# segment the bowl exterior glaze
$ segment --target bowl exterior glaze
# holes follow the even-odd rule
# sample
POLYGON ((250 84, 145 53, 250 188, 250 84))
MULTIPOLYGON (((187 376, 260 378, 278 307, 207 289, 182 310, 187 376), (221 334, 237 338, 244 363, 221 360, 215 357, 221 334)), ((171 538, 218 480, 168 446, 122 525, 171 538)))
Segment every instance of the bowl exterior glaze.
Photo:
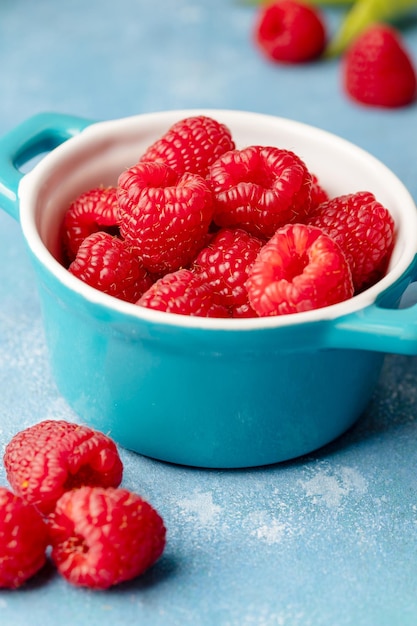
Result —
MULTIPOLYGON (((284 328, 254 331, 247 336, 218 331, 207 333, 195 328, 178 330, 175 326, 155 324, 86 306, 85 301, 74 301, 74 295, 59 284, 48 284, 48 277, 40 286, 47 340, 55 379, 60 391, 83 421, 109 434, 123 446, 154 458, 186 465, 215 468, 236 468, 269 464, 290 459, 311 452, 338 437, 356 421, 366 407, 378 378, 384 355, 374 351, 327 349, 280 349, 280 336, 287 334, 284 328)), ((304 328, 308 345, 308 334, 316 330, 304 328)))

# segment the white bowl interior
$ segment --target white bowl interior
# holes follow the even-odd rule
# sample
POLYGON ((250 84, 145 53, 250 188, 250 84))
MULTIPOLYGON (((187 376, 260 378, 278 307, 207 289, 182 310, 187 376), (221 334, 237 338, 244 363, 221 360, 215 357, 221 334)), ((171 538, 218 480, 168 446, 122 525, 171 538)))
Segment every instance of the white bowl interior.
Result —
POLYGON ((330 319, 363 307, 373 302, 378 294, 404 273, 417 252, 417 211, 412 197, 399 179, 384 165, 363 150, 342 139, 319 129, 286 119, 253 113, 221 110, 181 110, 141 115, 92 125, 51 152, 22 179, 19 190, 21 223, 24 234, 33 253, 63 282, 89 299, 118 309, 128 314, 166 323, 213 328, 246 329, 298 323, 323 318, 330 319), (209 115, 228 125, 238 148, 253 145, 273 145, 294 151, 318 177, 321 184, 331 196, 365 190, 373 192, 378 200, 389 209, 396 223, 396 243, 387 275, 376 285, 348 301, 315 311, 280 317, 244 320, 222 320, 186 317, 147 310, 115 299, 89 287, 69 274, 60 263, 60 229, 64 212, 71 202, 82 192, 99 185, 115 185, 120 173, 135 163, 147 147, 174 123, 182 118, 198 114, 209 115))

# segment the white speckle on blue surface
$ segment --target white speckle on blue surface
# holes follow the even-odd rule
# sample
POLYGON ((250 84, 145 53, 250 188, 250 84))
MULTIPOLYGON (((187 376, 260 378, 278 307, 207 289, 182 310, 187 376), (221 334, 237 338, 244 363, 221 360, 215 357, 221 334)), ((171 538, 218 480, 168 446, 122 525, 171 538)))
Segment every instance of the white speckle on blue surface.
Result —
MULTIPOLYGON (((254 537, 269 544, 273 544, 280 543, 289 530, 290 533, 292 528, 289 528, 285 522, 273 518, 271 519, 266 519, 253 529, 250 534, 254 537)), ((262 518, 262 513, 260 517, 262 518)))
POLYGON ((203 529, 208 526, 213 526, 217 524, 222 511, 221 507, 213 502, 213 494, 210 492, 204 492, 196 491, 189 496, 178 500, 178 506, 180 510, 180 514, 185 521, 191 521, 198 524, 203 529))
POLYGON ((352 495, 352 492, 355 496, 365 494, 367 490, 367 482, 355 468, 341 467, 335 474, 328 464, 323 464, 324 467, 317 468, 312 477, 300 482, 301 485, 307 497, 309 497, 314 504, 324 504, 329 507, 338 509, 342 504, 344 499, 352 495))

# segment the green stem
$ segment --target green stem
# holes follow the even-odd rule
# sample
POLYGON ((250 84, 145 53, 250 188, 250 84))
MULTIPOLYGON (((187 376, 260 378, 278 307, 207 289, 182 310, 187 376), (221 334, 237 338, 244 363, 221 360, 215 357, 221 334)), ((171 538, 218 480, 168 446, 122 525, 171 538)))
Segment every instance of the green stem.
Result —
POLYGON ((354 39, 369 26, 378 22, 388 22, 408 12, 417 7, 417 0, 357 0, 348 13, 339 30, 328 46, 325 54, 329 57, 333 57, 342 54, 354 39))
MULTIPOLYGON (((349 5, 353 4, 354 0, 303 0, 308 4, 319 6, 342 6, 349 5)), ((247 5, 260 5, 269 3, 272 0, 240 0, 241 3, 247 5)))
POLYGON ((353 4, 354 0, 305 0, 306 3, 319 6, 335 6, 348 5, 353 4))

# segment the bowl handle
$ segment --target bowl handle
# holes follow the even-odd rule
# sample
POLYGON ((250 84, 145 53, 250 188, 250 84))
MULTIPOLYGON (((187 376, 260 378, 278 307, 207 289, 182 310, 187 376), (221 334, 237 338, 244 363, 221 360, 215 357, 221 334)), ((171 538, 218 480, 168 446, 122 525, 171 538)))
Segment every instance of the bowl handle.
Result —
POLYGON ((65 141, 81 132, 86 127, 91 125, 93 121, 78 117, 56 113, 39 113, 23 122, 0 139, 0 206, 17 220, 19 216, 18 197, 18 189, 20 181, 24 174, 23 167, 32 160, 49 152, 65 141))
POLYGON ((375 303, 358 311, 339 318, 328 328, 327 343, 328 347, 359 349, 408 355, 417 355, 417 303, 404 307, 393 308, 393 303, 398 302, 408 286, 417 280, 417 254, 407 272, 390 288, 380 295, 375 303))

